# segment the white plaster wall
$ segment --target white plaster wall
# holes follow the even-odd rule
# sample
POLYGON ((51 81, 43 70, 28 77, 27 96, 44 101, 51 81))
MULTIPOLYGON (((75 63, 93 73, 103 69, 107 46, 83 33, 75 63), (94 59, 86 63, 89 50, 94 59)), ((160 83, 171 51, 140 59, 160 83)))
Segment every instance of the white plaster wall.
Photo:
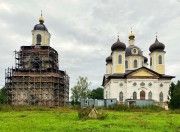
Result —
POLYGON ((166 102, 167 100, 168 93, 170 84, 171 82, 170 80, 166 80, 150 79, 126 79, 128 80, 122 79, 111 79, 105 87, 104 92, 104 97, 106 98, 105 94, 107 90, 108 96, 108 98, 116 98, 119 102, 119 94, 122 90, 123 94, 123 99, 125 102, 125 99, 133 99, 133 92, 135 91, 137 94, 137 99, 140 99, 140 93, 143 89, 145 92, 145 99, 148 99, 148 94, 151 90, 152 94, 152 98, 155 102, 159 102, 159 95, 162 90, 163 94, 163 102, 166 102), (143 82, 146 84, 143 86, 139 85, 143 82), (135 82, 138 84, 135 86, 133 86, 134 81, 135 82), (152 86, 149 86, 150 81, 152 84, 152 86), (163 85, 163 87, 160 87, 161 82, 163 85), (124 86, 120 86, 120 83, 124 84, 122 85, 124 86))

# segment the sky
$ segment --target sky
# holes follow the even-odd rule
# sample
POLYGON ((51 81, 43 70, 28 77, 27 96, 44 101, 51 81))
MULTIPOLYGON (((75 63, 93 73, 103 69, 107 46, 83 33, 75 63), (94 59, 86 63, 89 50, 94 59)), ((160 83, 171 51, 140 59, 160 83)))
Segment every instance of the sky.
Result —
POLYGON ((22 45, 32 45, 32 36, 31 32, 35 24, 37 24, 42 10, 45 21, 44 23, 51 34, 50 46, 57 50, 59 54, 59 63, 60 69, 65 70, 68 74, 70 78, 70 89, 77 83, 78 76, 87 77, 89 82, 91 82, 90 89, 93 89, 101 86, 103 77, 106 70, 106 64, 105 59, 111 54, 111 45, 117 41, 118 31, 120 40, 128 46, 128 36, 130 33, 132 27, 133 32, 135 35, 135 45, 141 48, 145 56, 149 58, 149 47, 155 41, 156 33, 157 31, 158 40, 165 44, 165 70, 167 75, 172 75, 177 77, 173 81, 180 80, 180 20, 180 0, 27 0, 29 1, 21 0, 0 0, 0 70, 0 87, 3 87, 5 82, 5 70, 9 67, 15 66, 14 53, 15 50, 19 50, 22 45))

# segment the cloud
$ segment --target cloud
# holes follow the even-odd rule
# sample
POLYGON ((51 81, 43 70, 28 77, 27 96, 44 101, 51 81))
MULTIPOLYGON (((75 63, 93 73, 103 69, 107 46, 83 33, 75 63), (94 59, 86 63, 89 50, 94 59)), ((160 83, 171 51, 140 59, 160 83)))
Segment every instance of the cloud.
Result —
POLYGON ((45 19, 45 24, 51 34, 51 46, 57 50, 59 54, 59 63, 60 69, 66 70, 70 77, 70 88, 74 86, 77 80, 78 76, 86 76, 92 84, 91 89, 101 86, 103 75, 105 72, 106 67, 105 62, 106 57, 110 55, 111 51, 111 46, 117 39, 118 31, 120 36, 120 40, 124 42, 128 47, 128 35, 130 32, 130 28, 133 27, 133 32, 136 37, 136 45, 143 49, 145 56, 149 57, 149 47, 155 40, 156 31, 158 34, 158 39, 166 45, 166 72, 167 74, 176 76, 176 79, 180 79, 179 68, 180 57, 177 57, 180 49, 179 40, 180 29, 179 24, 180 18, 179 14, 180 10, 180 3, 175 0, 165 0, 167 1, 159 0, 146 1, 142 0, 98 0, 94 1, 88 0, 84 1, 78 0, 62 0, 60 1, 56 0, 52 1, 44 0, 35 1, 37 0, 25 1, 18 0, 8 1, 2 0, 0 4, 0 30, 1 50, 0 54, 1 58, 0 72, 2 73, 0 76, 0 86, 4 86, 4 70, 5 68, 14 66, 14 60, 13 51, 19 49, 21 45, 31 45, 31 30, 33 29, 34 25, 38 23, 38 19, 40 15, 40 10, 43 10, 43 15, 45 19))

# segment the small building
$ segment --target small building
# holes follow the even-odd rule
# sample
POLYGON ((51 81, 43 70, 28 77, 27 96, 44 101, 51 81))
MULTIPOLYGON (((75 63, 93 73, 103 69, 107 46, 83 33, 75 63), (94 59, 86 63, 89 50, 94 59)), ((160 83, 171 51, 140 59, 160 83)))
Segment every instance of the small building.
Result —
POLYGON ((94 107, 92 106, 99 107, 103 107, 107 108, 112 105, 117 104, 117 99, 81 99, 81 108, 86 107, 94 107))
POLYGON ((154 104, 154 100, 137 100, 127 99, 126 101, 125 99, 125 104, 129 106, 130 105, 143 106, 155 105, 154 104))

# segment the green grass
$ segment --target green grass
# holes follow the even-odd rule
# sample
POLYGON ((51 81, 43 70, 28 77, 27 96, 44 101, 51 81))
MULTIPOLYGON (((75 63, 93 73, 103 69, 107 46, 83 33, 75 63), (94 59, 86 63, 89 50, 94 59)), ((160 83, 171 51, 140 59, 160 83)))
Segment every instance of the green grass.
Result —
POLYGON ((0 110, 0 132, 26 132, 31 131, 36 132, 41 131, 50 132, 54 131, 63 132, 75 132, 79 131, 86 132, 121 132, 125 131, 132 132, 154 132, 152 131, 159 132, 180 132, 180 114, 175 114, 176 112, 169 111, 151 112, 123 112, 117 111, 103 110, 103 112, 107 113, 108 117, 104 120, 78 120, 78 111, 67 108, 47 108, 43 109, 43 107, 15 107, 7 110, 5 108, 0 110))

